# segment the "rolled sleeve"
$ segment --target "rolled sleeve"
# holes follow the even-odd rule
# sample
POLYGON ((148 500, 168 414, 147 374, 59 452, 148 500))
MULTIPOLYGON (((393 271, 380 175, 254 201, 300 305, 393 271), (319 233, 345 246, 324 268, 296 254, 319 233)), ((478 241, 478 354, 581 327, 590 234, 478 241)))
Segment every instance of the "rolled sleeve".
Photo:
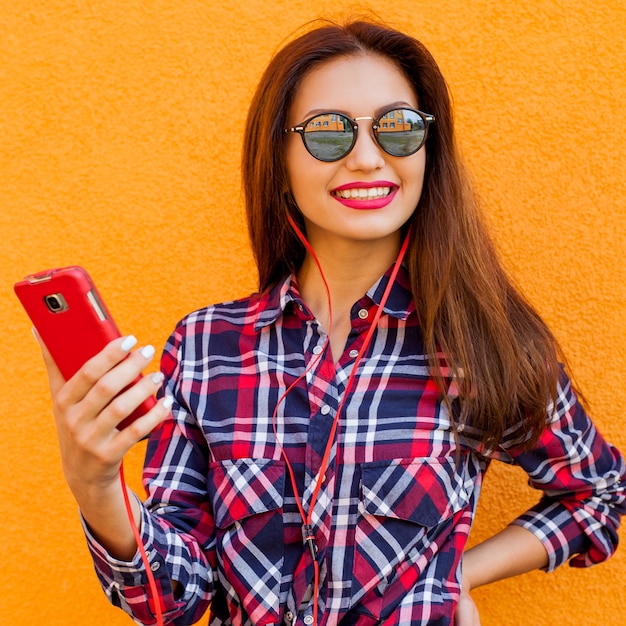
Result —
MULTIPOLYGON (((109 554, 93 535, 85 521, 81 518, 89 549, 93 559, 95 570, 107 597, 112 604, 124 610, 141 623, 146 624, 156 623, 154 604, 147 571, 143 563, 139 549, 130 561, 119 560, 109 554)), ((160 598, 163 616, 173 623, 182 613, 179 600, 174 597, 171 574, 165 565, 167 556, 158 549, 158 543, 155 539, 159 532, 153 525, 148 511, 142 506, 142 528, 141 537, 160 598)))
MULTIPOLYGON (((201 540, 197 533, 208 526, 205 512, 195 509, 184 511, 172 505, 156 504, 153 499, 142 506, 141 537, 161 602, 163 616, 169 623, 181 626, 194 623, 204 614, 210 602, 214 581, 214 567, 208 560, 215 550, 210 539, 201 540), (197 520, 203 520, 197 527, 192 526, 197 520)), ((156 623, 153 594, 150 588, 148 575, 138 550, 131 561, 122 561, 111 556, 92 534, 83 520, 83 526, 98 578, 105 593, 113 605, 122 609, 140 623, 147 624, 156 623)))
MULTIPOLYGON (((178 385, 179 361, 176 357, 178 337, 175 333, 166 347, 161 364, 166 380, 161 394, 168 393, 174 398, 170 419, 165 420, 151 435, 147 447, 143 478, 148 497, 141 507, 141 537, 155 581, 167 623, 183 626, 197 622, 206 611, 211 601, 215 583, 215 541, 213 517, 207 494, 206 479, 208 470, 206 444, 196 422, 189 415, 178 385)), ((116 560, 98 543, 84 523, 88 544, 101 585, 112 603, 125 611, 138 622, 144 624, 155 624, 153 593, 150 588, 148 574, 138 551, 129 562, 116 560)))
POLYGON ((576 396, 567 375, 562 374, 559 383, 557 404, 549 410, 550 420, 537 445, 529 451, 517 454, 511 450, 506 451, 529 474, 529 485, 544 492, 540 502, 512 522, 527 529, 541 540, 549 555, 548 572, 569 560, 571 566, 584 567, 599 563, 610 557, 617 547, 620 518, 626 511, 626 470, 623 457, 617 449, 605 441, 589 418, 576 396))

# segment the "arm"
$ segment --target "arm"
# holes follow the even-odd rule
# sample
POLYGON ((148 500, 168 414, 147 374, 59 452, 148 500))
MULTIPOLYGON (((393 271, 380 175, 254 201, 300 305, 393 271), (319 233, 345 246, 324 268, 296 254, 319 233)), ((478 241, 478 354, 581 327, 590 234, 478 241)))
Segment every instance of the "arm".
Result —
POLYGON ((535 569, 550 571, 568 560, 572 566, 588 566, 608 559, 617 547, 620 516, 626 513, 626 468, 621 454, 603 439, 577 400, 568 378, 562 373, 559 383, 557 404, 549 411, 548 424, 537 445, 532 450, 522 451, 504 443, 505 457, 524 468, 528 472, 530 485, 544 492, 541 501, 495 536, 467 551, 464 556, 462 575, 462 592, 456 619, 456 626, 476 626, 480 624, 474 604, 468 594, 472 588, 535 569))
POLYGON ((620 452, 602 437, 578 400, 567 376, 563 372, 559 380, 557 403, 549 412, 549 421, 537 444, 531 450, 521 451, 511 448, 507 451, 515 463, 527 471, 530 486, 542 491, 543 496, 539 502, 512 523, 533 533, 543 544, 548 554, 548 563, 544 569, 549 572, 566 562, 575 567, 587 567, 604 561, 612 555, 618 544, 618 529, 622 515, 626 514, 626 465, 620 452))
MULTIPOLYGON (((153 409, 120 432, 115 427, 162 384, 163 375, 159 373, 144 377, 136 384, 126 389, 151 360, 155 350, 150 348, 129 353, 136 342, 133 338, 120 338, 112 342, 101 352, 83 366, 71 380, 65 381, 45 347, 41 346, 48 373, 60 446, 64 475, 81 512, 90 549, 99 579, 110 601, 132 615, 142 623, 153 623, 152 599, 144 566, 140 557, 124 501, 119 472, 123 457, 130 448, 165 421, 170 414, 171 396, 161 398, 153 409)), ((189 571, 198 572, 201 579, 206 560, 194 538, 184 541, 170 524, 156 520, 134 494, 129 494, 134 522, 141 533, 161 597, 164 617, 182 625, 187 619, 200 617, 192 611, 203 612, 206 606, 196 600, 186 615, 181 598, 185 592, 203 598, 195 581, 190 581, 189 571), (187 584, 187 589, 181 590, 177 581, 187 584), (168 562, 170 554, 174 555, 172 568, 168 562)))
POLYGON ((477 609, 470 595, 471 591, 477 587, 545 567, 548 563, 548 554, 542 543, 530 532, 520 526, 510 525, 489 539, 466 551, 463 555, 461 593, 455 615, 455 626, 481 626, 477 609))
MULTIPOLYGON (((136 502, 140 519, 141 536, 159 592, 166 621, 179 626, 194 623, 203 615, 212 597, 215 565, 215 542, 213 517, 207 492, 208 458, 207 444, 194 416, 187 408, 186 394, 181 389, 183 350, 184 325, 172 335, 166 346, 161 364, 164 380, 161 393, 172 400, 170 415, 152 431, 147 448, 143 479, 148 496, 143 504, 136 502)), ((144 565, 136 552, 130 558, 121 558, 109 552, 109 546, 102 543, 89 526, 85 528, 89 546, 102 587, 112 603, 121 608, 140 623, 153 623, 152 598, 144 565)))
POLYGON ((462 587, 464 592, 468 592, 474 588, 534 570, 546 567, 548 563, 548 554, 542 543, 530 532, 520 526, 510 525, 489 539, 464 552, 462 571, 463 582, 462 587))
MULTIPOLYGON (((148 413, 121 432, 115 428, 137 406, 156 391, 162 380, 160 373, 148 376, 120 395, 115 396, 135 379, 153 357, 154 349, 150 346, 128 355, 136 341, 132 336, 114 340, 99 354, 86 363, 70 381, 65 381, 44 345, 40 343, 48 374, 65 478, 85 520, 93 533, 112 554, 119 558, 131 558, 137 549, 123 498, 119 472, 123 457, 132 446, 144 437, 168 415, 169 401, 162 400, 148 413)), ((139 504, 136 498, 131 497, 135 522, 139 525, 140 515, 139 504)))

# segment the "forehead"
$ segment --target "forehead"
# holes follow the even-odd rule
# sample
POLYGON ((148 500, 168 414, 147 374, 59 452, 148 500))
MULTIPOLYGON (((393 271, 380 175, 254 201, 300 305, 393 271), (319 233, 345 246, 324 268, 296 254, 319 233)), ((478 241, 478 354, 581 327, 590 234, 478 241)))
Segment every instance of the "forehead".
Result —
POLYGON ((405 103, 414 108, 418 107, 417 97, 412 86, 400 68, 388 58, 371 54, 365 54, 330 60, 316 67, 304 76, 297 90, 291 106, 289 119, 296 124, 307 116, 319 111, 330 110, 346 113, 352 117, 373 115, 376 111, 391 103, 405 103))

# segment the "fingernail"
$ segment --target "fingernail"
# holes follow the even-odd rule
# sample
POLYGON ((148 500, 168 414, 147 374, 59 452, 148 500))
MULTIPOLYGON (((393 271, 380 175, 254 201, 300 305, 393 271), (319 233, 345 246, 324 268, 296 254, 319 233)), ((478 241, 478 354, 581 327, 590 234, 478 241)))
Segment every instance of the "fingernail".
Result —
POLYGON ((126 337, 125 337, 123 341, 120 346, 122 350, 126 352, 130 350, 136 345, 137 341, 136 337, 132 336, 134 335, 130 335, 126 337))
POLYGON ((37 332, 34 326, 32 327, 31 328, 31 332, 35 339, 39 342, 39 337, 37 332))
POLYGON ((150 378, 154 384, 158 385, 163 381, 164 377, 163 373, 161 372, 156 372, 152 374, 151 374, 150 378))
POLYGON ((166 396, 163 401, 163 404, 164 408, 169 409, 172 407, 173 403, 174 400, 172 396, 166 396))
POLYGON ((140 350, 140 351, 143 357, 147 359, 149 359, 153 357, 155 353, 155 348, 151 345, 147 345, 140 350))

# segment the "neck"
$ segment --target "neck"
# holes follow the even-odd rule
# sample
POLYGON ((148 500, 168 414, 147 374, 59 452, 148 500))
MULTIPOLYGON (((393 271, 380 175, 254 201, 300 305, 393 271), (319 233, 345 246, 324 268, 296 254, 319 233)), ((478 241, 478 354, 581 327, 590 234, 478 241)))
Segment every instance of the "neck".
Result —
MULTIPOLYGON (((341 246, 329 245, 312 245, 321 266, 330 293, 333 315, 333 325, 338 328, 344 323, 349 324, 350 309, 354 304, 396 260, 400 246, 399 237, 398 242, 391 245, 388 241, 384 246, 377 242, 371 243, 358 242, 341 246)), ((329 306, 328 297, 322 276, 313 256, 308 252, 297 275, 301 295, 316 317, 325 328, 329 328, 329 306)))

